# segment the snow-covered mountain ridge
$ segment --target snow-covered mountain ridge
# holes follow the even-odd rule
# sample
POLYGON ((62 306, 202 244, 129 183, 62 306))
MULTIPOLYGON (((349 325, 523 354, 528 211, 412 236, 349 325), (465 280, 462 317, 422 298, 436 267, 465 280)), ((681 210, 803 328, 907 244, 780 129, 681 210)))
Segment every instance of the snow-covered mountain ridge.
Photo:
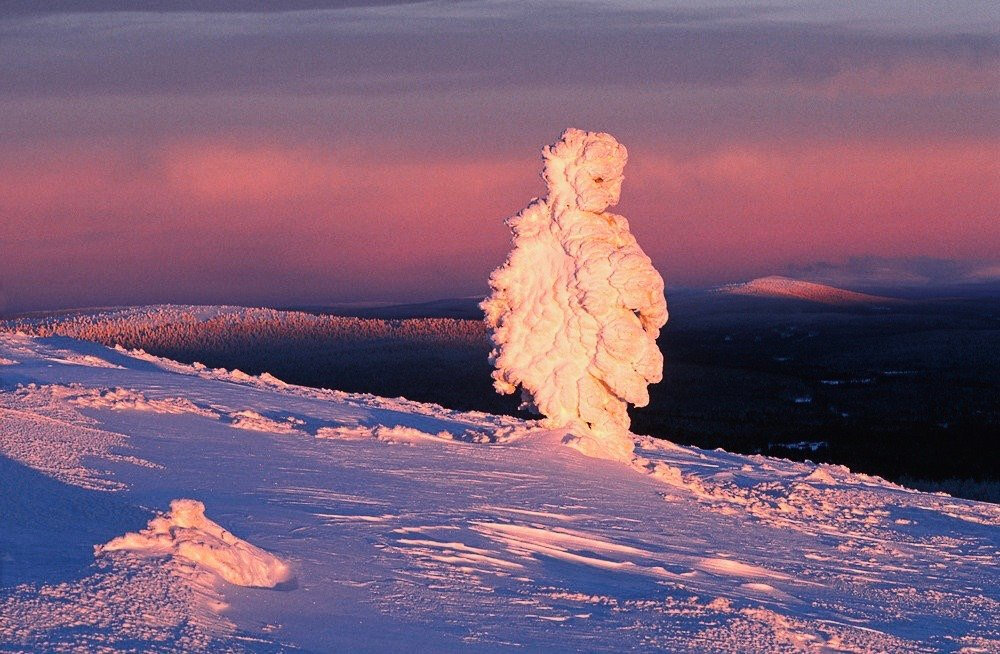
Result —
POLYGON ((866 294, 817 283, 780 276, 768 276, 749 281, 727 285, 717 288, 717 292, 725 294, 760 297, 794 299, 812 302, 835 305, 858 304, 886 304, 900 301, 893 298, 866 294))
POLYGON ((68 339, 0 333, 0 648, 7 650, 306 651, 464 650, 687 651, 996 651, 1000 645, 1000 507, 912 491, 840 468, 698 450, 636 437, 639 459, 626 463, 589 458, 565 444, 568 434, 509 417, 457 412, 432 405, 288 385, 269 375, 251 376, 68 339))

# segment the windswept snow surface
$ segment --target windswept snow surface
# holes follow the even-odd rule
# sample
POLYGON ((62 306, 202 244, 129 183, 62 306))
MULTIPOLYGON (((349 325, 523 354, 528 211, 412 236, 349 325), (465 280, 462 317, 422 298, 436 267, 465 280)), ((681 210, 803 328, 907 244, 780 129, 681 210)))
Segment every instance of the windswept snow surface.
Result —
POLYGON ((0 651, 585 651, 662 650, 674 652, 877 651, 1000 651, 1000 507, 909 490, 841 468, 697 450, 639 438, 632 464, 589 458, 563 443, 568 434, 511 418, 450 411, 434 405, 292 386, 270 377, 206 369, 68 339, 0 334, 0 357, 15 362, 0 367, 0 651))
POLYGON ((887 304, 900 301, 896 299, 856 292, 816 283, 780 276, 769 276, 745 282, 727 285, 716 289, 721 293, 750 296, 776 298, 794 299, 832 305, 871 304, 887 304))

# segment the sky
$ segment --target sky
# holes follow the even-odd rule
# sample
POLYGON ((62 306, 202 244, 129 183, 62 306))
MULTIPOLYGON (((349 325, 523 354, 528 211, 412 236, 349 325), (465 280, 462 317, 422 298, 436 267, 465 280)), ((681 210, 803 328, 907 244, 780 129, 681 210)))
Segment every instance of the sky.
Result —
POLYGON ((485 293, 488 273, 503 261, 511 240, 503 221, 542 192, 540 150, 568 127, 612 132, 630 150, 620 212, 670 286, 704 286, 790 271, 826 271, 858 261, 926 262, 979 279, 1000 272, 1000 7, 996 2, 893 0, 878 3, 775 0, 767 3, 623 0, 619 2, 240 0, 0 0, 0 312, 162 301, 283 306, 355 301, 415 301, 485 293))

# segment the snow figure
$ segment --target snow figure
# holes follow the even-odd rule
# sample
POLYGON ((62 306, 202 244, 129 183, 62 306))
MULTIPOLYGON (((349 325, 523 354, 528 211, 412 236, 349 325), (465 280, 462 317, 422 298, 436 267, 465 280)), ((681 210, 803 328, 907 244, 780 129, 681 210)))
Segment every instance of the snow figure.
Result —
POLYGON ((588 454, 628 459, 633 449, 626 403, 644 407, 649 401, 647 385, 662 379, 663 359, 655 341, 668 316, 663 281, 630 232, 627 220, 605 210, 619 201, 627 152, 610 134, 567 129, 558 142, 543 149, 544 177, 549 193, 506 221, 513 233, 513 248, 507 259, 490 277, 491 295, 481 304, 495 346, 492 352, 494 386, 500 394, 511 394, 520 386, 523 408, 542 414, 548 427, 573 429, 572 443, 588 454))

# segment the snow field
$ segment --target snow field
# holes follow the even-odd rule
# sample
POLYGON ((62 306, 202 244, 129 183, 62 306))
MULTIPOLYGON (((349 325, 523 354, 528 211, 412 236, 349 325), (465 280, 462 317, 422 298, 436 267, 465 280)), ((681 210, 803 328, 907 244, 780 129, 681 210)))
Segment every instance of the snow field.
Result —
POLYGON ((194 366, 80 342, 0 334, 0 356, 18 361, 0 372, 0 644, 12 651, 282 651, 382 651, 410 647, 436 651, 564 650, 575 651, 663 650, 680 652, 811 651, 995 651, 1000 643, 1000 510, 997 506, 913 491, 838 467, 705 451, 634 436, 635 458, 625 462, 586 457, 566 444, 568 433, 511 418, 453 411, 407 401, 290 386, 272 378, 194 366))

